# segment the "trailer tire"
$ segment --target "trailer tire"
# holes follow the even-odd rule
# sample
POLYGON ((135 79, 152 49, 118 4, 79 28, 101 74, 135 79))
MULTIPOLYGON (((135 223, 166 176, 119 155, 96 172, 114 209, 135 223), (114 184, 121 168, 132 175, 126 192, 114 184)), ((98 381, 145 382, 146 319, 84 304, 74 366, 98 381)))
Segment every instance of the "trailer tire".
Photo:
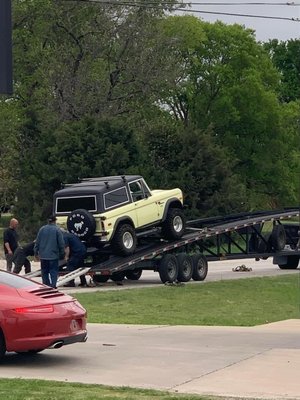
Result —
POLYGON ((137 281, 135 280, 139 280, 142 274, 142 269, 139 269, 138 268, 128 271, 126 271, 125 275, 127 279, 137 281))
POLYGON ((192 276, 193 280, 197 281, 201 281, 205 280, 206 277, 208 272, 208 265, 207 260, 205 256, 201 254, 196 254, 192 257, 193 259, 193 272, 192 276))
POLYGON ((112 281, 117 282, 122 282, 124 280, 125 276, 125 271, 119 271, 121 272, 116 272, 112 274, 110 278, 111 278, 112 281))
POLYGON ((185 225, 186 223, 184 214, 182 209, 176 208, 170 208, 167 213, 166 219, 165 220, 162 224, 162 236, 166 239, 175 240, 179 239, 183 236, 185 229, 185 225))
POLYGON ((286 270, 289 269, 297 269, 299 262, 299 256, 295 255, 290 255, 292 256, 287 256, 287 263, 285 264, 278 265, 280 269, 286 270))
POLYGON ((162 283, 170 282, 171 283, 175 281, 176 281, 178 274, 178 264, 177 259, 174 255, 170 254, 165 254, 160 261, 159 268, 159 272, 160 278, 162 283))
POLYGON ((132 225, 128 224, 122 224, 117 227, 117 228, 112 240, 112 247, 115 254, 123 256, 127 256, 132 255, 135 251, 137 243, 137 239, 136 235, 135 230, 132 225))
POLYGON ((109 277, 109 275, 94 275, 92 279, 96 284, 99 283, 106 283, 108 281, 109 277))
POLYGON ((178 266, 178 275, 177 280, 180 282, 187 282, 192 279, 193 271, 193 261, 191 257, 187 254, 185 253, 179 253, 176 258, 177 258, 178 266))
POLYGON ((275 225, 273 228, 270 239, 272 245, 274 249, 274 250, 279 251, 283 250, 286 244, 286 235, 284 227, 281 225, 275 225))

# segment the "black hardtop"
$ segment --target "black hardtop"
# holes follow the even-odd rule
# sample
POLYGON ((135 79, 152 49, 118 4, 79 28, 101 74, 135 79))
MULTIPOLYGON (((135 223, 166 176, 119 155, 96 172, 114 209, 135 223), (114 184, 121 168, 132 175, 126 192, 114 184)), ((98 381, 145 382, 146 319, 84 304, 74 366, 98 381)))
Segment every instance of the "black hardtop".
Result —
POLYGON ((55 192, 54 197, 60 197, 71 196, 80 195, 78 196, 87 195, 94 195, 116 189, 122 186, 127 182, 131 182, 143 178, 139 175, 125 175, 123 176, 109 176, 105 177, 85 178, 80 182, 66 185, 64 188, 55 192))

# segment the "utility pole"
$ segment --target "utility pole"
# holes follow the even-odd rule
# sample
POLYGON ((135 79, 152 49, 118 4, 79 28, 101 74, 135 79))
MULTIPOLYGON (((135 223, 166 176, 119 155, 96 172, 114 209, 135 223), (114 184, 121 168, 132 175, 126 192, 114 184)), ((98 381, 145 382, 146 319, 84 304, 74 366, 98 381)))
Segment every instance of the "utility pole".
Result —
POLYGON ((12 27, 11 4, 11 0, 0 0, 0 94, 12 94, 13 90, 12 65, 12 27))

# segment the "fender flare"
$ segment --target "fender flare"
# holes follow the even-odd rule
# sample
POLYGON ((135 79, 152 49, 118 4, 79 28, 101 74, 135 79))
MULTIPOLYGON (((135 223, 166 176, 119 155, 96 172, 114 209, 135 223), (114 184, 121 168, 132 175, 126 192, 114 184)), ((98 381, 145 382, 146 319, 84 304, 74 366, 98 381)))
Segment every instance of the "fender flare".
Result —
POLYGON ((167 200, 164 211, 162 219, 162 221, 163 223, 166 219, 168 212, 170 208, 176 208, 183 209, 183 206, 181 202, 176 198, 172 198, 168 200, 167 200))
POLYGON ((123 222, 126 222, 133 226, 134 229, 136 229, 134 224, 131 218, 127 216, 123 216, 123 217, 118 218, 115 223, 114 226, 110 241, 112 240, 114 236, 118 226, 123 222))

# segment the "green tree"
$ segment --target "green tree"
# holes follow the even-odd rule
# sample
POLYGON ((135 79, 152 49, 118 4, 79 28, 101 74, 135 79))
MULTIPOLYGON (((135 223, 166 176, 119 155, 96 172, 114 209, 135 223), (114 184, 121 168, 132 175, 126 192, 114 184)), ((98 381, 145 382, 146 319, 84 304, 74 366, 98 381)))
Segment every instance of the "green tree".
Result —
POLYGON ((269 53, 273 63, 280 72, 281 79, 279 88, 280 98, 283 102, 288 102, 300 99, 300 40, 298 39, 286 41, 279 41, 274 39, 264 44, 264 47, 269 53))
MULTIPOLYGON (((212 127, 217 143, 228 151, 236 162, 235 170, 246 187, 251 206, 256 208, 281 206, 284 197, 279 196, 280 189, 291 175, 292 166, 288 164, 283 169, 281 159, 288 157, 285 137, 281 120, 281 110, 277 95, 279 75, 262 45, 256 42, 253 32, 238 25, 226 25, 220 22, 209 24, 191 17, 172 17, 167 23, 174 25, 174 19, 182 18, 181 29, 177 31, 178 41, 177 53, 182 57, 182 78, 175 91, 170 91, 164 100, 177 119, 182 121, 185 125, 193 124, 203 130, 212 127), (198 32, 198 41, 193 35, 187 36, 190 29, 194 32, 198 32)), ((287 197, 293 198, 293 194, 287 190, 287 197)))

